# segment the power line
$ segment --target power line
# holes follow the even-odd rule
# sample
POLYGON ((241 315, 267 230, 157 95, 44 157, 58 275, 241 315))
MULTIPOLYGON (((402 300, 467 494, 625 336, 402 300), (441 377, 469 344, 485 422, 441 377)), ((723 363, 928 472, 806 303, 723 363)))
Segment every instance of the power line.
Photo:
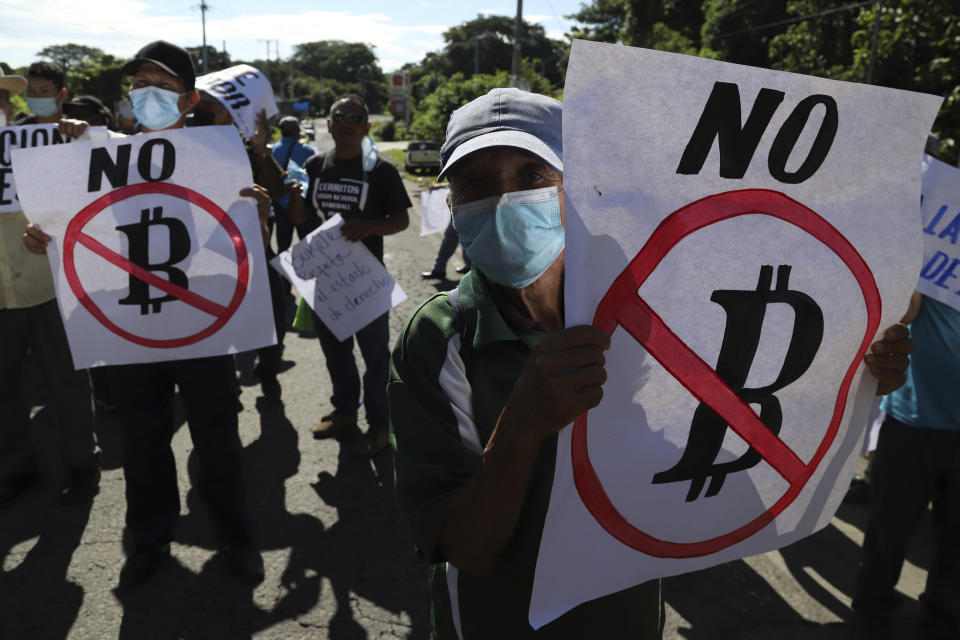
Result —
POLYGON ((875 3, 875 0, 867 0, 862 2, 854 3, 810 14, 796 18, 787 19, 750 28, 713 36, 711 39, 720 39, 754 32, 769 28, 791 24, 839 12, 862 7, 875 3))

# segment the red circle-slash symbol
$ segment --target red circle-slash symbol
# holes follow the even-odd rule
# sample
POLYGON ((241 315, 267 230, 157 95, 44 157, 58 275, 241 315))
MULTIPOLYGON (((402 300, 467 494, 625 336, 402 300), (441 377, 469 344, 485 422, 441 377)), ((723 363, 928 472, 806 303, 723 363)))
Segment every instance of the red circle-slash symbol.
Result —
POLYGON ((240 232, 231 218, 211 200, 188 188, 173 184, 157 182, 129 185, 115 190, 102 196, 82 209, 70 222, 64 234, 63 253, 64 273, 71 289, 81 304, 102 324, 110 331, 138 345, 155 348, 171 348, 191 345, 208 337, 224 326, 240 305, 247 292, 249 279, 249 267, 246 247, 240 232), (161 278, 126 259, 82 231, 85 225, 107 207, 132 197, 145 194, 165 194, 190 202, 211 215, 230 237, 236 253, 237 263, 237 282, 230 302, 224 306, 161 278), (78 242, 104 259, 149 284, 214 317, 214 321, 201 331, 184 337, 169 339, 156 339, 135 335, 117 326, 91 299, 82 286, 74 264, 74 249, 78 242))
POLYGON ((675 558, 702 556, 724 549, 754 534, 776 518, 799 494, 820 463, 835 438, 845 409, 847 394, 856 370, 879 326, 881 311, 881 299, 870 268, 849 241, 828 222, 810 209, 779 192, 759 189, 749 189, 711 195, 683 207, 664 219, 629 265, 616 279, 597 307, 593 325, 612 335, 620 325, 694 396, 715 411, 789 483, 789 488, 777 502, 758 517, 730 532, 699 542, 676 542, 658 539, 638 529, 621 515, 607 495, 590 460, 587 444, 588 421, 586 412, 575 420, 571 445, 574 481, 581 500, 601 526, 623 544, 652 556, 675 558), (767 215, 795 225, 824 244, 840 258, 856 279, 867 309, 867 325, 859 351, 847 370, 837 395, 834 412, 823 440, 809 463, 805 463, 782 441, 763 425, 756 413, 720 378, 716 372, 675 335, 638 293, 639 288, 674 246, 686 236, 709 225, 742 215, 767 215))

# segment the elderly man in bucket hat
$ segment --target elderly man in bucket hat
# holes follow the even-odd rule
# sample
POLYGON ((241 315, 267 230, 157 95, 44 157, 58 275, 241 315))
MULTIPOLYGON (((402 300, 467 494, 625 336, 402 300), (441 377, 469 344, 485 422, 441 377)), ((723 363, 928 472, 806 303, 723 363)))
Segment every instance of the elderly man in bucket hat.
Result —
MULTIPOLYGON (((547 97, 513 89, 495 89, 452 113, 441 155, 441 175, 450 178, 452 218, 474 267, 452 292, 436 294, 412 313, 393 351, 389 393, 399 507, 416 535, 418 547, 431 564, 432 638, 659 638, 663 630, 663 604, 658 579, 582 604, 535 632, 526 619, 540 539, 552 487, 558 432, 580 414, 600 403, 606 378, 603 351, 610 346, 608 334, 589 326, 564 327, 563 290, 565 236, 560 103, 547 97)), ((902 384, 909 339, 901 326, 887 333, 868 362, 885 393, 902 384)))

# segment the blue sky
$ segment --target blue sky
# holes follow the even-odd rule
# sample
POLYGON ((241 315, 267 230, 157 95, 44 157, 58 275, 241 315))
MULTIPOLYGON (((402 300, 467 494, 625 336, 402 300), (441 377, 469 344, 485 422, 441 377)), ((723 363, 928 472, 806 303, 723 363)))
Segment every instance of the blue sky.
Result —
MULTIPOLYGON (((426 52, 441 49, 444 29, 474 18, 479 14, 515 15, 516 0, 447 0, 439 3, 422 0, 369 0, 334 2, 295 0, 269 2, 246 0, 208 0, 207 43, 221 49, 225 40, 228 52, 236 59, 263 58, 266 54, 266 39, 278 39, 280 58, 288 57, 294 44, 314 40, 335 39, 373 43, 383 70, 390 71, 409 61, 419 61, 426 52)), ((200 45, 202 39, 199 0, 87 0, 1 0, 0 5, 0 59, 15 67, 31 63, 39 50, 48 45, 71 42, 98 47, 118 57, 131 57, 140 46, 159 37, 186 46, 200 45)), ((524 18, 543 25, 549 35, 559 39, 572 23, 562 17, 578 10, 581 0, 524 0, 524 18)))

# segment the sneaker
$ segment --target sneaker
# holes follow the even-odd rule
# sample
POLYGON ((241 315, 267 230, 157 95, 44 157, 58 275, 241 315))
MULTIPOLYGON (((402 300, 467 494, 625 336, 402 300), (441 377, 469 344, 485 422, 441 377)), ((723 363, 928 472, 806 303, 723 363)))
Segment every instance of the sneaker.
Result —
POLYGON ((462 275, 467 273, 471 269, 471 265, 463 265, 455 269, 456 273, 460 274, 462 275))
POLYGON ((387 431, 379 429, 375 430, 372 429, 361 435, 360 439, 352 446, 351 453, 358 457, 373 457, 382 451, 389 443, 389 435, 387 431))
POLYGON ((166 544, 150 545, 137 548, 125 561, 120 573, 118 588, 123 589, 131 589, 143 584, 149 577, 153 575, 161 564, 170 557, 170 545, 166 544))
POLYGON ((0 482, 0 508, 5 507, 9 505, 36 483, 39 477, 38 473, 19 473, 7 477, 0 482))
POLYGON ((432 270, 420 273, 422 279, 438 279, 442 280, 446 279, 446 273, 436 270, 432 270))
POLYGON ((101 472, 98 464, 82 467, 77 467, 69 470, 67 478, 61 489, 60 500, 64 504, 77 504, 91 501, 98 494, 101 472))
POLYGON ((226 544, 221 547, 220 551, 237 577, 246 582, 259 583, 264 579, 264 566, 262 558, 259 552, 248 544, 226 544))
POLYGON ((356 428, 357 424, 357 417, 340 414, 334 412, 322 417, 320 423, 314 426, 312 431, 314 438, 319 439, 332 437, 346 429, 351 428, 356 428))

